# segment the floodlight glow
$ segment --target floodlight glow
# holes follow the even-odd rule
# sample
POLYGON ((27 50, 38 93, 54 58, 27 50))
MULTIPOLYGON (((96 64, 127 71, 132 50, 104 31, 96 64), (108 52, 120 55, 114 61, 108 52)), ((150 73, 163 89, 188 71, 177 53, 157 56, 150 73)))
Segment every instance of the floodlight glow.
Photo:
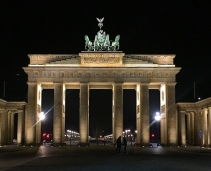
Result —
POLYGON ((40 121, 41 120, 44 120, 45 118, 44 112, 41 112, 39 116, 40 121))
POLYGON ((161 119, 161 116, 159 112, 156 112, 155 120, 158 121, 161 119))

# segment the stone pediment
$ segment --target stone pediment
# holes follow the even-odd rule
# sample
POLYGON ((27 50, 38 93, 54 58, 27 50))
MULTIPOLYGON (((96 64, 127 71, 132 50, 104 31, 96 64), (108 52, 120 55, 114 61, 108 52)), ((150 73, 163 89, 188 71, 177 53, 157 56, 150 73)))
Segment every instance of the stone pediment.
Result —
POLYGON ((29 66, 38 66, 42 65, 47 66, 57 66, 90 67, 175 67, 173 61, 175 55, 159 55, 131 54, 124 54, 124 53, 120 51, 116 52, 88 52, 87 51, 79 53, 79 55, 73 54, 54 54, 34 54, 28 55, 30 59, 30 63, 29 66))

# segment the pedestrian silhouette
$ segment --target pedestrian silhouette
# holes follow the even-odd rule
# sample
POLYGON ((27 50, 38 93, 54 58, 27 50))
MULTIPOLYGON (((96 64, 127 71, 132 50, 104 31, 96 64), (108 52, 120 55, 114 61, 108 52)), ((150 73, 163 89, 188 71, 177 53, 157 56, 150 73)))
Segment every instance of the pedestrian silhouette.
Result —
POLYGON ((123 143, 124 153, 126 153, 127 141, 125 137, 123 137, 123 143))
POLYGON ((121 147, 121 137, 120 135, 116 141, 116 145, 117 145, 116 149, 117 150, 115 151, 120 153, 121 147))

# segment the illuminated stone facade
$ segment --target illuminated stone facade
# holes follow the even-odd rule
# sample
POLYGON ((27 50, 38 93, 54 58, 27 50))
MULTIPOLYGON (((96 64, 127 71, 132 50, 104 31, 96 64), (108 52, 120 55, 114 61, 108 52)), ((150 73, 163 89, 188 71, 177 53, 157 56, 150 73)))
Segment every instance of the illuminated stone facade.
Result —
POLYGON ((88 145, 89 125, 89 89, 111 89, 113 95, 112 106, 112 117, 113 143, 115 143, 116 138, 122 135, 123 129, 123 89, 135 89, 137 93, 136 110, 137 144, 149 145, 150 141, 149 118, 149 89, 156 89, 161 90, 161 108, 163 118, 161 122, 162 127, 161 132, 161 143, 165 145, 178 143, 177 128, 178 123, 177 116, 175 109, 175 75, 179 72, 180 68, 175 67, 173 60, 176 55, 151 55, 133 54, 127 55, 120 51, 92 52, 85 51, 75 55, 70 55, 66 54, 62 55, 46 55, 38 54, 29 55, 30 64, 22 69, 28 74, 28 100, 25 126, 26 134, 25 139, 27 144, 40 144, 40 124, 33 125, 37 122, 41 107, 41 94, 43 89, 54 89, 54 109, 53 138, 54 144, 63 144, 65 132, 64 128, 65 118, 65 89, 80 89, 80 119, 79 123, 80 131, 80 144, 84 145, 88 145))
POLYGON ((18 114, 17 125, 17 143, 19 144, 23 144, 24 142, 24 127, 25 109, 26 103, 24 102, 8 102, 4 100, 0 99, 0 146, 4 145, 11 144, 13 143, 14 135, 14 114, 18 114))
POLYGON ((182 103, 177 103, 177 110, 179 122, 178 128, 179 126, 179 133, 178 131, 180 145, 184 146, 189 145, 207 146, 211 146, 211 98, 206 98, 208 99, 201 100, 197 102, 193 103, 188 102, 182 103))

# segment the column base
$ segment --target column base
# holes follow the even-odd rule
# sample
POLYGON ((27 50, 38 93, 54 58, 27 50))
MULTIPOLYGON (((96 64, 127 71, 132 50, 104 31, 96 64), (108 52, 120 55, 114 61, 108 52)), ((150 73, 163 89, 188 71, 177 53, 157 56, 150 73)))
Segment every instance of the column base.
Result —
POLYGON ((134 146, 139 146, 150 147, 153 146, 149 143, 143 143, 145 144, 141 143, 135 143, 134 146))
POLYGON ((52 143, 51 146, 65 146, 67 144, 65 143, 52 143))
POLYGON ((79 142, 77 145, 77 147, 89 147, 89 143, 83 143, 79 142))

